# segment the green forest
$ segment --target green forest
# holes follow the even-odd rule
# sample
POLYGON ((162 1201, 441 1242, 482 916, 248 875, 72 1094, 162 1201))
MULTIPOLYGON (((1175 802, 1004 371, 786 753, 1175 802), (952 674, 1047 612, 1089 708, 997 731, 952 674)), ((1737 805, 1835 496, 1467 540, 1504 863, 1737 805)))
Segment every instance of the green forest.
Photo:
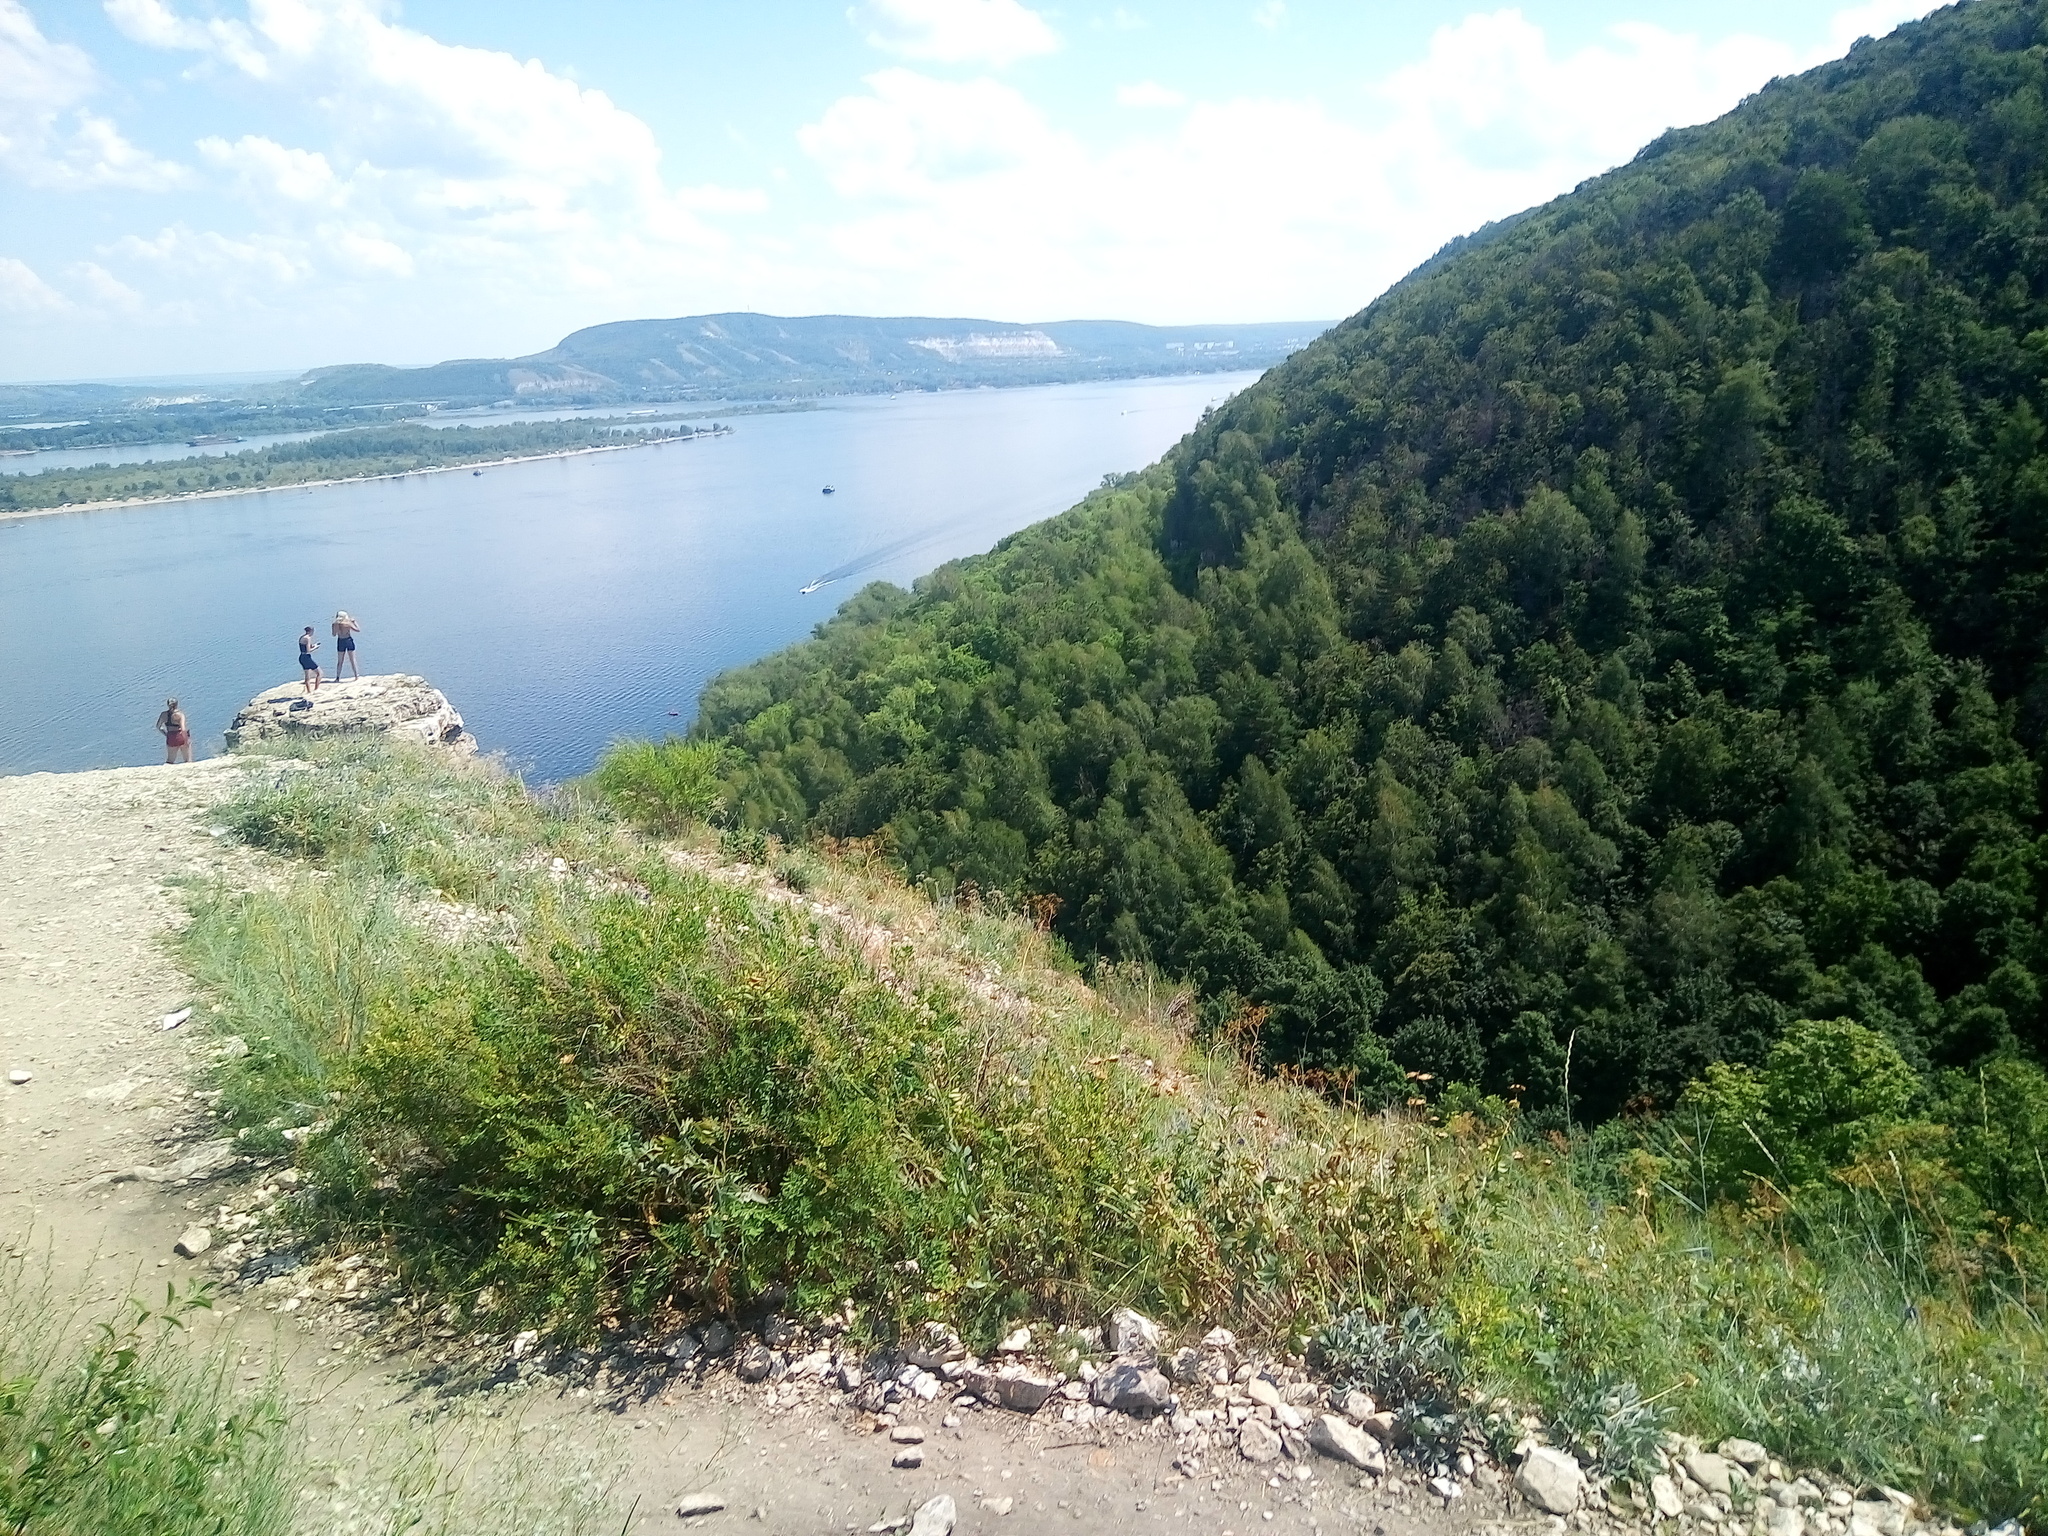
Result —
POLYGON ((694 733, 725 746, 731 815, 787 836, 873 837, 931 889, 1036 896, 1071 949, 1090 961, 1140 961, 1197 985, 1206 1026, 1251 1038, 1265 1061, 1368 1103, 1477 1091, 1514 1099, 1537 1125, 1588 1124, 1770 1090, 1792 1107, 1814 1059, 1849 1063, 1892 1109, 1945 1104, 1990 1126, 1995 1095, 2048 1106, 2037 1067, 2048 1045, 2048 842, 2041 781, 2048 736, 2048 6, 1976 0, 1765 89, 1718 122, 1664 134, 1624 167, 1455 245, 1212 414, 1156 467, 1110 481, 1075 509, 916 584, 864 590, 809 642, 714 681, 694 733))
POLYGON ((210 490, 276 487, 325 480, 364 478, 596 447, 624 446, 687 438, 702 430, 684 426, 625 427, 613 419, 589 419, 441 428, 411 423, 337 431, 300 441, 230 454, 0 476, 0 513, 135 498, 167 498, 210 490))

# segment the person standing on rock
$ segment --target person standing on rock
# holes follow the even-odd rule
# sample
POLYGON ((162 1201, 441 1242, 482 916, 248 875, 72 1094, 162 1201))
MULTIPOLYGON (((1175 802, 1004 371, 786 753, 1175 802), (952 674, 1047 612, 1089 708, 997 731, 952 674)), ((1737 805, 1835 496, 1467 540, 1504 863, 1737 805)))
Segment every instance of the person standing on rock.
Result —
POLYGON ((359 679, 360 675, 356 660, 356 637, 361 631, 361 626, 344 610, 339 610, 330 626, 336 647, 334 682, 340 682, 343 659, 347 660, 352 677, 359 679))
POLYGON ((299 664, 301 668, 303 692, 310 695, 322 682, 321 667, 314 654, 319 647, 313 626, 308 624, 299 637, 299 664))
POLYGON ((189 723, 176 697, 167 699, 166 707, 156 719, 156 729, 164 736, 166 751, 165 763, 192 762, 189 723))

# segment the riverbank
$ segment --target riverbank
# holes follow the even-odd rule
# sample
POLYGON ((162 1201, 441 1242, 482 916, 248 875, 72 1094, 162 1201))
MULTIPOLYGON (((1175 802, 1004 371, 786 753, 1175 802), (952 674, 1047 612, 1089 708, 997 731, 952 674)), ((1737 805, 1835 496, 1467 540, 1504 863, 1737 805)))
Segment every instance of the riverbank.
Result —
MULTIPOLYGON (((657 436, 644 435, 625 442, 584 444, 566 448, 355 475, 331 475, 299 480, 269 480, 260 484, 213 486, 204 489, 56 504, 51 506, 0 509, 0 524, 64 514, 179 504, 276 491, 312 490, 337 485, 403 480, 409 477, 464 471, 475 473, 521 464, 643 447, 660 446, 731 435, 734 429, 721 425, 657 436)), ((169 464, 187 464, 192 460, 165 461, 169 464)))

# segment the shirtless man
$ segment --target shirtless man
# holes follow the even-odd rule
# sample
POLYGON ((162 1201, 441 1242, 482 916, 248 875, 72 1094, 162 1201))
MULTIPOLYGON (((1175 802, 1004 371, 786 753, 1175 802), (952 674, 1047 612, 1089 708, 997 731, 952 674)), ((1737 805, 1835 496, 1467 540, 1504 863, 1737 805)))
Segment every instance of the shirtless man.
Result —
POLYGON ((335 642, 335 665, 334 682, 340 682, 343 659, 347 660, 352 677, 359 678, 360 674, 356 659, 356 637, 361 631, 361 626, 344 610, 339 610, 330 626, 331 634, 335 642))

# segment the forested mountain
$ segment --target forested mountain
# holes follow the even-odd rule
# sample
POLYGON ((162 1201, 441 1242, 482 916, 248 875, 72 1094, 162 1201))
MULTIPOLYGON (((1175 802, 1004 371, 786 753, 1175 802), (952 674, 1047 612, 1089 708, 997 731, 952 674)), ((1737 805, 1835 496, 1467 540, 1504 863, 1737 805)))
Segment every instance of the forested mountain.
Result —
POLYGON ((351 365, 314 370, 300 382, 300 397, 332 405, 426 400, 466 406, 511 399, 601 402, 796 395, 1043 383, 1266 366, 1304 344, 1322 329, 1320 322, 1161 327, 1111 321, 1068 321, 1029 325, 974 319, 837 316, 779 317, 751 312, 609 323, 576 331, 545 352, 519 358, 451 361, 423 368, 351 365))
POLYGON ((1463 1080, 1586 1119, 1666 1103, 1710 1061, 1758 1061, 1792 1018, 1848 1016, 1886 1034, 1923 1073, 2048 1044, 2041 767, 2048 744, 2048 97, 2048 5, 1976 0, 1769 87, 1714 124, 1664 134, 1627 165, 1442 256, 1216 411, 1161 464, 904 592, 870 588, 806 644, 714 682, 696 731, 737 746, 730 788, 747 819, 791 833, 882 834, 914 875, 1059 897, 1058 930, 1086 955, 1145 958, 1202 986, 1210 1020, 1258 1024, 1269 1059, 1352 1076, 1368 1097, 1463 1080))

